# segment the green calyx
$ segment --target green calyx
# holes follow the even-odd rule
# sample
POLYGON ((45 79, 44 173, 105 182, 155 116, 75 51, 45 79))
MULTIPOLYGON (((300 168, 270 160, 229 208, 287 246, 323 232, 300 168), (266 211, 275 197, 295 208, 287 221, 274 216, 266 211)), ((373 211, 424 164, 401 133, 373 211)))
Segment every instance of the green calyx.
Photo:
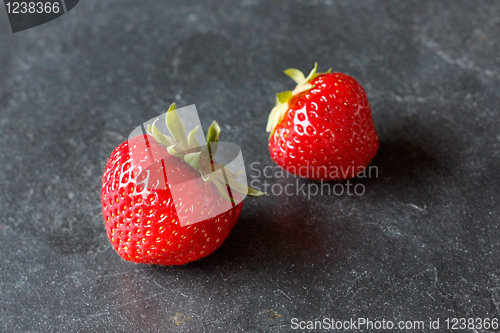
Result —
POLYGON ((156 126, 157 119, 150 125, 148 125, 147 132, 160 144, 165 147, 170 154, 181 159, 200 173, 204 180, 212 182, 224 199, 234 202, 235 200, 229 197, 227 193, 227 186, 239 193, 251 196, 262 196, 264 193, 243 184, 236 180, 243 171, 236 174, 227 169, 224 165, 219 164, 213 161, 213 157, 216 152, 217 145, 210 145, 210 143, 218 143, 221 131, 220 127, 215 120, 209 128, 206 137, 207 145, 202 148, 196 138, 196 134, 200 126, 195 127, 188 135, 186 132, 185 126, 177 111, 176 105, 174 102, 168 110, 166 116, 166 125, 172 135, 172 137, 163 134, 156 126))
POLYGON ((316 62, 314 67, 307 77, 299 69, 291 68, 286 70, 283 72, 298 84, 293 91, 286 91, 277 93, 276 104, 269 115, 266 131, 270 133, 270 137, 272 136, 277 125, 280 123, 289 107, 289 102, 292 97, 309 90, 315 87, 309 82, 321 75, 326 74, 331 72, 331 67, 327 72, 321 73, 317 73, 318 66, 316 62))

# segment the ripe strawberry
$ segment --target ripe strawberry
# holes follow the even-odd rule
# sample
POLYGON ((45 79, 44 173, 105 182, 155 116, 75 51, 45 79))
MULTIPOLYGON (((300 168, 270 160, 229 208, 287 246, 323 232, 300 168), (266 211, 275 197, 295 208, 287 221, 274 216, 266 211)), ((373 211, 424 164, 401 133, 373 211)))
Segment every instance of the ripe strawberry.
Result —
MULTIPOLYGON (((204 159, 203 151, 193 134, 198 128, 194 129, 186 140, 184 125, 180 119, 173 103, 167 114, 167 125, 175 138, 164 136, 154 125, 148 128, 148 134, 135 137, 121 144, 113 151, 105 169, 102 180, 101 199, 106 231, 113 247, 123 259, 138 263, 166 265, 181 265, 207 256, 217 249, 227 237, 239 218, 243 203, 238 192, 248 191, 249 195, 258 196, 263 194, 234 181, 230 179, 232 198, 219 192, 226 193, 226 183, 204 173, 204 167, 211 169, 213 161, 204 159), (209 215, 214 211, 224 211, 229 205, 229 209, 223 213, 191 225, 181 226, 178 215, 202 214, 209 215), (179 193, 186 193, 174 201, 170 187, 174 182, 183 186, 179 193), (164 179, 164 187, 154 182, 158 179, 164 179), (161 161, 152 163, 151 155, 157 159, 161 157, 161 161), (169 144, 168 148, 164 147, 165 139, 169 144)), ((214 122, 208 131, 207 142, 217 142, 220 134, 220 127, 214 122)), ((228 177, 235 176, 226 169, 228 177)))
POLYGON ((317 63, 307 78, 298 69, 289 69, 284 72, 298 84, 294 91, 288 91, 277 94, 276 106, 270 114, 266 130, 271 133, 268 144, 272 159, 280 166, 294 174, 314 180, 333 180, 348 179, 354 177, 365 169, 377 152, 379 146, 378 137, 372 119, 371 111, 365 91, 355 79, 343 73, 317 73, 317 63))

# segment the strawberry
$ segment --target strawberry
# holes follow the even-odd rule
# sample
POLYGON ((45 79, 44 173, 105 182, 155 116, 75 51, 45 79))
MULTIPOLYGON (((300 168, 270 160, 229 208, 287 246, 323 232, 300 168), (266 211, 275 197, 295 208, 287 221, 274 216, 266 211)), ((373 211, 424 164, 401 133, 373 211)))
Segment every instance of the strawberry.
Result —
POLYGON ((276 105, 270 114, 266 130, 271 133, 268 144, 272 159, 281 167, 294 174, 314 180, 338 180, 351 178, 364 171, 378 150, 379 143, 366 93, 362 87, 354 78, 342 73, 331 73, 331 69, 325 73, 317 73, 317 64, 307 77, 298 69, 289 69, 284 72, 298 84, 294 91, 287 91, 277 94, 276 105))
POLYGON ((154 124, 148 127, 148 134, 134 137, 121 144, 113 151, 105 169, 102 180, 101 199, 106 231, 111 244, 123 259, 138 263, 165 265, 181 265, 207 256, 216 250, 226 239, 239 218, 243 203, 241 194, 259 196, 263 194, 236 181, 237 176, 212 160, 221 130, 215 121, 211 126, 207 135, 207 143, 211 144, 212 150, 200 147, 195 136, 197 127, 186 137, 184 126, 173 104, 167 113, 166 123, 174 138, 163 135, 154 124), (214 168, 225 169, 226 181, 215 173, 211 173, 214 168), (184 226, 180 220, 203 216, 204 220, 188 222, 184 226), (176 192, 174 197, 172 184, 178 184, 176 192), (223 213, 214 216, 215 211, 223 213), (150 160, 155 155, 155 161, 150 160))

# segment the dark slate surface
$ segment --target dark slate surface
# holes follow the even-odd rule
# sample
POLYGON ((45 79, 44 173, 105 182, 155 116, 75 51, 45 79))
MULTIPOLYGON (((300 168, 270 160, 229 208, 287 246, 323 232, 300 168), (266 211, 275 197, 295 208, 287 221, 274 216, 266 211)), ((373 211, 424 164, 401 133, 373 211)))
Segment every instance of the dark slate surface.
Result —
MULTIPOLYGON (((85 0, 67 15, 40 27, 12 35, 0 35, 0 330, 4 332, 158 332, 288 332, 292 318, 307 320, 329 318, 346 319, 364 317, 382 320, 424 320, 453 317, 500 317, 500 175, 500 5, 498 1, 298 1, 103 1, 85 0), (274 102, 274 93, 294 86, 281 70, 292 67, 308 70, 316 60, 323 70, 331 66, 360 80, 368 93, 382 146, 372 164, 378 167, 379 177, 353 181, 366 187, 364 196, 274 196, 246 200, 240 221, 225 244, 209 258, 181 267, 157 267, 123 262, 114 252, 105 235, 100 206, 100 177, 109 154, 138 124, 165 111, 173 100, 181 106, 196 103, 205 127, 215 118, 224 126, 223 139, 241 145, 248 168, 252 162, 273 166, 267 150, 266 118, 274 102)), ((277 184, 297 184, 297 179, 270 179, 277 184)))

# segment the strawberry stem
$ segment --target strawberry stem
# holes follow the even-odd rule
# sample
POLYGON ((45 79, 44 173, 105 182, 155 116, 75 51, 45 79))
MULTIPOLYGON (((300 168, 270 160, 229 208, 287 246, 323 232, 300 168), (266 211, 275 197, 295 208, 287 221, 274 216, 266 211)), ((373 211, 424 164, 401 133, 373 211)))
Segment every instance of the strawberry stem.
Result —
POLYGON ((309 90, 315 87, 309 82, 321 75, 331 73, 332 67, 326 73, 317 73, 318 66, 317 61, 314 67, 306 78, 301 70, 290 68, 284 71, 284 73, 294 80, 297 84, 296 88, 292 91, 286 91, 277 94, 276 103, 275 107, 272 110, 268 118, 268 122, 266 127, 266 131, 271 133, 270 134, 269 138, 271 138, 277 125, 282 121, 289 108, 289 102, 292 97, 309 90))

